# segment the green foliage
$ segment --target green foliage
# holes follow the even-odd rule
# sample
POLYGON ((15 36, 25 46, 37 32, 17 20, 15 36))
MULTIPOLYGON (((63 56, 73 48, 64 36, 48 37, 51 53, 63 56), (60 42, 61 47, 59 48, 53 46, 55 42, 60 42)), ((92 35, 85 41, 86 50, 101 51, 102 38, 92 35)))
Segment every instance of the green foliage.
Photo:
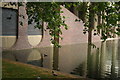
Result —
MULTIPOLYGON (((60 14, 64 12, 62 11, 61 10, 60 4, 61 5, 65 4, 64 3, 48 2, 29 2, 26 4, 26 8, 29 20, 28 18, 28 24, 35 23, 37 24, 33 27, 40 29, 49 30, 49 34, 51 35, 51 43, 55 45, 55 47, 60 47, 59 42, 55 40, 53 39, 55 38, 57 38, 64 39, 61 37, 62 33, 61 27, 64 27, 67 31, 68 27, 65 23, 65 16, 61 16, 60 14), (47 25, 47 27, 44 27, 42 23, 45 22, 47 25)), ((18 4, 18 10, 21 5, 22 7, 24 2, 14 3, 16 2, 11 2, 4 5, 7 6, 17 6, 18 4)), ((21 21, 19 21, 19 23, 22 27, 23 26, 23 22, 21 21)), ((24 15, 19 15, 19 17, 23 17, 21 18, 25 19, 24 15)))
MULTIPOLYGON (((53 38, 61 38, 62 40, 61 34, 62 36, 62 32, 61 28, 63 25, 65 29, 68 29, 68 27, 65 23, 65 16, 60 16, 61 13, 63 13, 63 11, 61 11, 61 9, 60 5, 64 5, 65 7, 69 9, 69 8, 76 7, 78 11, 82 13, 84 17, 81 18, 85 24, 84 25, 85 27, 83 31, 84 34, 89 31, 89 30, 92 26, 92 30, 96 30, 94 31, 94 35, 102 35, 101 39, 105 40, 110 37, 114 37, 113 35, 115 34, 120 35, 120 24, 117 23, 120 22, 120 2, 93 2, 95 3, 89 2, 65 2, 61 3, 55 2, 28 2, 27 5, 27 12, 29 20, 28 24, 29 23, 30 25, 33 21, 34 22, 36 23, 35 28, 42 29, 46 30, 47 28, 49 31, 50 36, 51 34, 51 39, 50 39, 53 44, 58 47, 60 46, 59 43, 53 38), (93 19, 95 24, 95 21, 99 21, 95 18, 93 18, 94 16, 95 15, 100 16, 102 20, 102 22, 96 26, 94 27, 89 24, 94 24, 90 21, 92 17, 93 19), (46 22, 47 26, 46 28, 43 28, 43 24, 42 26, 41 22, 46 22), (97 30, 94 29, 97 28, 97 30), (89 12, 91 11, 92 13, 89 12), (84 20, 85 18, 85 22, 84 20), (100 31, 102 32, 99 32, 100 31)), ((11 3, 9 4, 13 5, 16 3, 11 3)), ((22 6, 21 2, 20 4, 19 2, 19 6, 22 6)), ((77 21, 81 21, 78 19, 74 20, 77 21)), ((23 17, 24 19, 24 16, 20 16, 23 17)))
POLYGON ((105 21, 101 24, 100 28, 102 31, 102 39, 105 40, 109 37, 112 38, 110 37, 115 37, 112 35, 116 34, 119 35, 120 31, 115 30, 119 28, 118 24, 119 25, 118 23, 120 20, 119 16, 120 18, 120 5, 117 4, 119 3, 116 3, 112 2, 114 3, 110 2, 108 3, 103 3, 107 5, 104 5, 104 10, 100 10, 105 13, 101 15, 103 20, 105 21))
MULTIPOLYGON (((78 7, 79 9, 77 10, 85 14, 85 17, 86 21, 84 25, 85 27, 83 31, 84 35, 88 30, 89 32, 89 28, 93 27, 92 30, 94 30, 94 28, 98 28, 96 29, 103 32, 102 33, 101 35, 102 35, 101 39, 105 40, 110 37, 110 38, 115 36, 112 36, 115 34, 120 35, 120 24, 117 23, 120 22, 120 2, 90 2, 85 4, 85 2, 82 3, 81 2, 78 6, 80 7, 78 7), (94 23, 98 20, 92 15, 94 14, 101 17, 102 21, 101 23, 94 27, 89 25, 93 23, 90 22, 90 19, 94 17, 95 21, 94 19, 94 23), (93 13, 90 13, 90 9, 92 12, 93 13), (84 6, 84 10, 83 8, 84 6)), ((95 31, 93 32, 95 32, 94 35, 100 35, 100 33, 95 31)), ((80 20, 75 20, 78 21, 80 20)))
POLYGON ((62 36, 62 32, 61 27, 64 26, 66 30, 67 29, 68 29, 67 25, 65 23, 65 16, 61 16, 60 14, 64 12, 62 11, 61 10, 61 6, 60 8, 61 3, 49 2, 45 3, 47 2, 28 2, 27 5, 27 12, 29 20, 28 24, 29 23, 30 25, 33 21, 34 22, 36 23, 35 28, 42 29, 43 25, 39 22, 45 22, 47 25, 46 29, 44 27, 45 31, 47 29, 49 30, 49 34, 51 35, 51 39, 50 39, 53 44, 57 47, 58 47, 60 46, 58 42, 55 40, 53 39, 56 38, 61 38, 62 40, 61 34, 62 36))

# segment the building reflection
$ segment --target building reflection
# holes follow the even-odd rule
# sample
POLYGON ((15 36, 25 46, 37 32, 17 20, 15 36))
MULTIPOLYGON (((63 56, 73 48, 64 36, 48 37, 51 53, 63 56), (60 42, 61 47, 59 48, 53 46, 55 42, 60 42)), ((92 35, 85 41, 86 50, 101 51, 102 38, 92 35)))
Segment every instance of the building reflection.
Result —
POLYGON ((27 49, 25 50, 17 50, 7 51, 3 51, 3 55, 2 56, 3 58, 11 60, 25 63, 30 64, 37 66, 41 66, 42 68, 43 64, 43 61, 44 57, 43 59, 43 54, 41 54, 39 50, 35 49, 27 49))
POLYGON ((12 60, 26 63, 30 64, 47 68, 55 70, 59 70, 62 72, 70 73, 78 75, 85 77, 93 78, 98 80, 102 78, 110 78, 114 80, 116 78, 120 77, 120 62, 119 64, 120 56, 120 40, 110 40, 103 42, 99 43, 95 43, 97 47, 95 48, 93 48, 93 46, 82 43, 83 44, 67 45, 61 47, 63 48, 47 47, 39 48, 22 50, 8 51, 3 51, 3 58, 6 58, 12 60), (47 55, 45 58, 45 54, 47 55))

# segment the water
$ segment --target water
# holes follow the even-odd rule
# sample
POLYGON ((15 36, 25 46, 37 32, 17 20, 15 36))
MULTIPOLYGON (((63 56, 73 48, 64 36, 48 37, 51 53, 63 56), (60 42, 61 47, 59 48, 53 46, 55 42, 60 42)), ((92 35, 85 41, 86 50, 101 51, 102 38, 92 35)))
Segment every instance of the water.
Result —
POLYGON ((85 77, 91 78, 99 80, 103 79, 107 80, 109 77, 109 80, 119 80, 120 74, 120 40, 118 39, 114 40, 110 40, 105 42, 98 42, 94 43, 96 46, 96 48, 93 48, 93 46, 88 46, 88 44, 84 43, 79 44, 69 45, 62 46, 62 48, 54 50, 54 48, 50 47, 39 48, 24 50, 7 51, 3 51, 3 58, 6 58, 11 60, 16 61, 22 62, 34 65, 56 70, 63 72, 69 73, 82 76, 85 77))

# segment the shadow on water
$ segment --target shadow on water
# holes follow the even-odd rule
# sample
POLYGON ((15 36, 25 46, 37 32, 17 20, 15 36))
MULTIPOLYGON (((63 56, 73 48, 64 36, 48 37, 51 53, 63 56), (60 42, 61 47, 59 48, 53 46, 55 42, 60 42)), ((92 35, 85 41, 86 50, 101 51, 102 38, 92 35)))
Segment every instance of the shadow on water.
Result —
POLYGON ((93 43, 98 47, 94 48, 92 48, 94 47, 85 43, 70 45, 66 45, 61 47, 63 48, 47 47, 40 48, 25 50, 5 51, 3 51, 3 58, 5 58, 16 61, 23 62, 25 63, 34 65, 51 69, 56 70, 63 72, 79 75, 85 77, 93 78, 94 79, 99 80, 103 79, 108 80, 108 79, 113 80, 119 80, 120 74, 120 40, 110 40, 105 42, 101 42, 93 43))

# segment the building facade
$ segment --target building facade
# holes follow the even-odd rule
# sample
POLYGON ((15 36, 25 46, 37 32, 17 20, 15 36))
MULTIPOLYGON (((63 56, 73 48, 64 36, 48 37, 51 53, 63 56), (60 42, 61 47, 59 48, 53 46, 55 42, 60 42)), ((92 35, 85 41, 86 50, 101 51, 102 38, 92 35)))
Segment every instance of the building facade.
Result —
MULTIPOLYGON (((34 28, 34 24, 28 25, 28 20, 25 9, 25 6, 21 6, 19 10, 19 14, 21 14, 25 15, 25 19, 24 20, 19 17, 18 14, 18 10, 14 8, 15 9, 11 8, 5 8, 1 7, 2 9, 2 36, 1 34, 2 42, 2 48, 5 49, 26 49, 30 48, 43 47, 52 46, 50 41, 50 37, 48 29, 47 31, 44 31, 43 39, 41 42, 42 33, 41 35, 41 30, 37 29, 34 28), (18 21, 21 21, 19 20, 23 21, 23 27, 21 26, 20 25, 18 21)), ((63 40, 60 40, 60 44, 63 45, 77 44, 82 43, 87 43, 88 38, 88 34, 83 34, 84 24, 81 20, 81 22, 75 22, 75 19, 80 19, 71 12, 67 9, 61 6, 64 13, 61 14, 62 17, 64 15, 66 17, 65 22, 68 26, 68 30, 65 30, 63 26, 62 28, 63 34, 62 33, 63 40)), ((92 38, 94 42, 99 41, 100 41, 100 36, 93 36, 93 38, 92 38)), ((46 24, 43 25, 46 26, 46 24)))

